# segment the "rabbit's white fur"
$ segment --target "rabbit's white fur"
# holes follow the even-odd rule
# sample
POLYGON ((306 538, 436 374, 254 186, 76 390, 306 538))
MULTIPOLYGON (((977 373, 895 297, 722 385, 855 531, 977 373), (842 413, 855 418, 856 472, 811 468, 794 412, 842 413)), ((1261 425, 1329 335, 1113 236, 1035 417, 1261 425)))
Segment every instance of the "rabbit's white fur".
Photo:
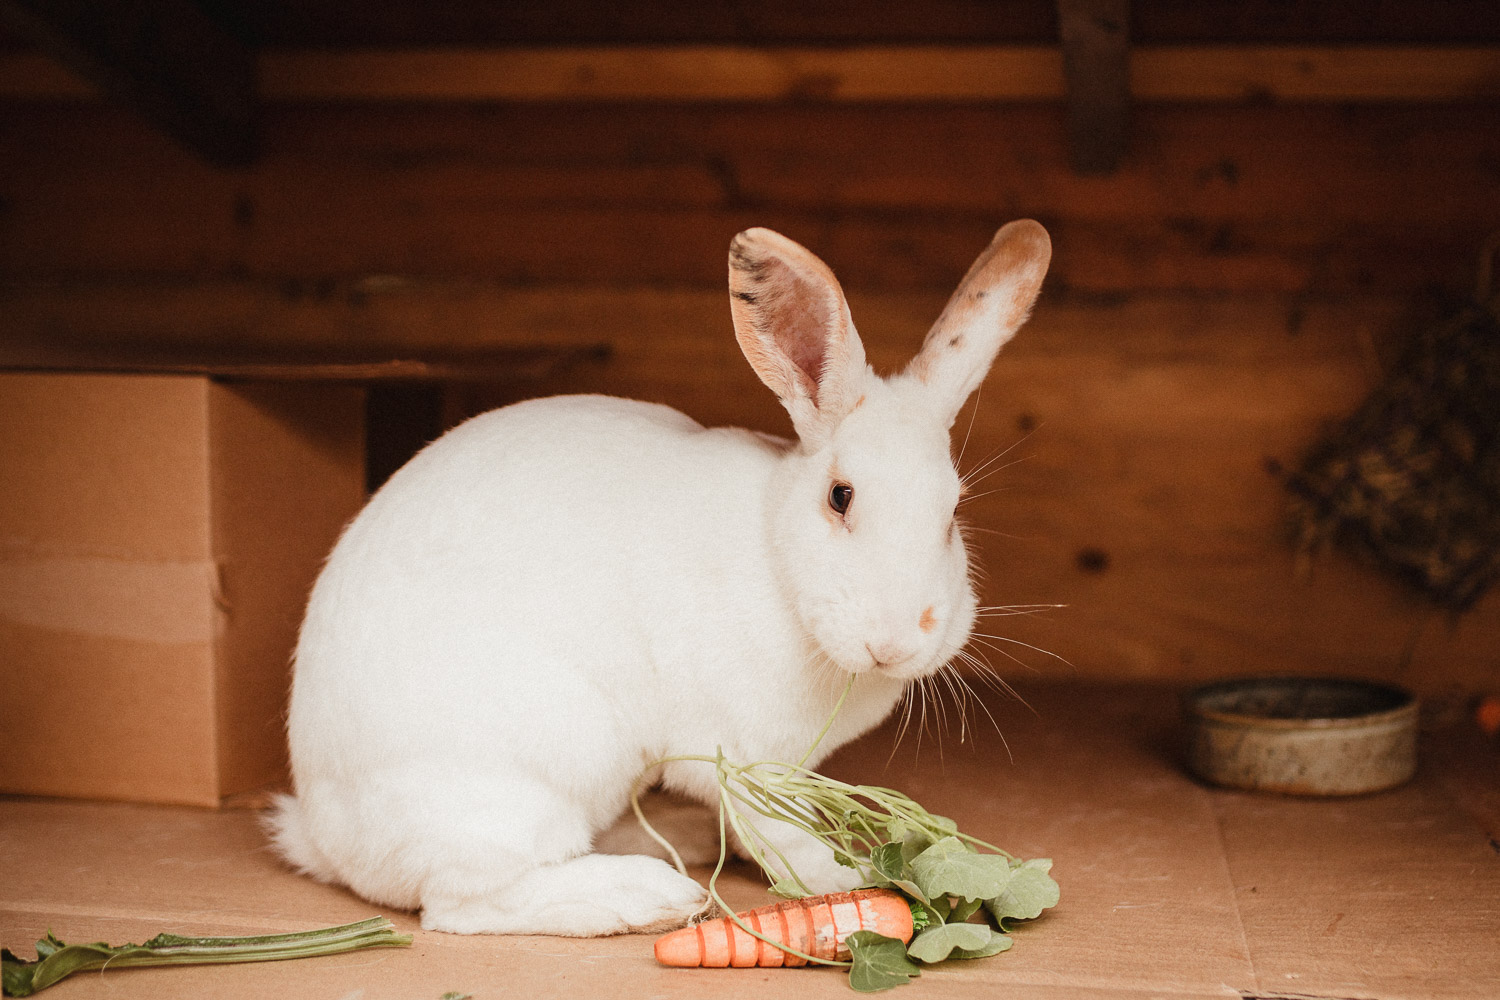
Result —
MULTIPOLYGON (((812 762, 881 722, 911 680, 938 670, 966 644, 976 614, 963 542, 953 520, 960 490, 947 435, 957 412, 1033 304, 1051 251, 1044 229, 1029 220, 1004 227, 961 285, 910 368, 886 380, 869 371, 840 288, 821 260, 766 229, 743 232, 730 248, 731 303, 738 338, 752 366, 788 409, 800 440, 788 443, 738 429, 707 429, 668 407, 598 396, 537 399, 474 417, 422 451, 377 493, 339 541, 312 594, 297 650, 288 729, 297 796, 281 798, 268 822, 279 850, 294 866, 386 906, 421 909, 423 927, 444 931, 597 935, 679 924, 703 906, 703 889, 659 859, 591 853, 595 837, 620 815, 642 770, 664 756, 724 752, 731 760, 797 760, 814 740, 852 672, 860 677, 812 762), (853 499, 842 516, 829 501, 835 481, 853 486, 853 499)), ((807 835, 767 823, 764 831, 815 892, 848 887, 855 876, 807 835)), ((665 787, 708 804, 718 799, 711 766, 679 762, 658 769, 665 787)))

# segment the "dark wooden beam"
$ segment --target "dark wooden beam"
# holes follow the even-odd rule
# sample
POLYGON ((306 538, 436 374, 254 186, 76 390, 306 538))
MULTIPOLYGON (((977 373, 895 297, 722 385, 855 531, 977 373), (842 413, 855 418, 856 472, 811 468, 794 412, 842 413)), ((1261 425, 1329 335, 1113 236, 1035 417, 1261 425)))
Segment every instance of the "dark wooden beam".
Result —
POLYGON ((22 339, 0 345, 0 372, 80 372, 104 374, 201 375, 233 380, 296 382, 351 382, 385 385, 422 385, 444 383, 515 384, 554 378, 580 365, 607 363, 611 353, 610 344, 552 345, 544 344, 440 351, 366 347, 356 350, 313 349, 282 345, 222 349, 215 345, 200 346, 139 339, 126 342, 96 344, 80 343, 60 337, 57 342, 22 339))
POLYGON ((1058 0, 1059 24, 1067 89, 1070 160, 1074 170, 1083 174, 1108 174, 1116 170, 1127 146, 1130 104, 1129 39, 1129 0, 1058 0))
MULTIPOLYGON (((984 104, 1048 102, 1066 97, 1061 46, 952 46, 854 48, 614 47, 541 49, 366 50, 259 49, 257 92, 262 104, 429 104, 476 102, 489 104, 639 102, 716 104, 791 101, 803 107, 822 104, 984 104)), ((1500 46, 1336 46, 1197 45, 1147 46, 1133 43, 1129 51, 1131 95, 1137 103, 1477 103, 1500 99, 1500 46)), ((99 90, 49 57, 31 50, 0 48, 0 101, 87 101, 99 99, 99 90)))
POLYGON ((211 162, 231 166, 247 164, 256 154, 254 54, 220 28, 191 0, 0 0, 0 23, 100 87, 110 98, 134 108, 152 123, 211 162))

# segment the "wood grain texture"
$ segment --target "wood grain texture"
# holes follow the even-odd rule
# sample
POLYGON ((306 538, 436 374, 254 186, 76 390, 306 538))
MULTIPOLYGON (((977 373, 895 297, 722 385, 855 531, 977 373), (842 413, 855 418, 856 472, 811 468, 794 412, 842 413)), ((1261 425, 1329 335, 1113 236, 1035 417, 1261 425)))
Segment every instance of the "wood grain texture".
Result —
MULTIPOLYGON (((1068 92, 1065 52, 1054 45, 901 45, 766 47, 709 45, 381 50, 267 50, 257 58, 258 91, 265 100, 280 102, 627 102, 649 100, 688 102, 897 103, 1055 101, 1068 92)), ((1329 47, 1251 45, 1108 48, 1095 19, 1072 19, 1092 33, 1087 56, 1080 40, 1073 38, 1073 56, 1095 66, 1079 79, 1107 81, 1109 94, 1156 102, 1425 102, 1493 100, 1500 96, 1500 49, 1495 46, 1393 46, 1329 47)), ((44 57, 25 51, 0 52, 0 98, 31 101, 86 100, 98 92, 44 57)))
POLYGON ((761 48, 713 46, 617 47, 349 52, 269 51, 261 57, 261 84, 268 98, 284 101, 442 101, 463 100, 554 101, 787 101, 812 102, 1036 100, 1060 97, 1062 90, 1060 55, 1054 47, 898 46, 843 48, 761 48))
POLYGON ((723 287, 725 247, 735 231, 765 224, 818 249, 848 286, 948 290, 1002 222, 1029 215, 1047 224, 1057 246, 1052 285, 1107 293, 1174 290, 1335 293, 1468 285, 1478 245, 1500 222, 1500 134, 1483 108, 1140 108, 1134 123, 1140 147, 1118 173, 1106 178, 1077 178, 1066 168, 1064 119, 1056 108, 685 108, 641 105, 623 111, 598 108, 279 109, 268 118, 266 156, 252 171, 209 170, 125 115, 96 107, 0 110, 0 142, 8 151, 0 182, 0 273, 35 278, 75 274, 264 276, 315 291, 320 279, 381 275, 464 276, 510 282, 660 283, 723 287))
POLYGON ((126 114, 92 104, 0 106, 0 351, 16 354, 149 347, 360 351, 367 358, 610 346, 611 357, 494 389, 456 387, 444 407, 450 417, 538 392, 601 391, 671 403, 704 422, 786 431, 786 418, 740 357, 729 323, 725 254, 734 232, 769 225, 813 248, 843 281, 873 362, 885 371, 909 358, 959 278, 1002 222, 1034 216, 1052 232, 1055 263, 1033 321, 1002 354, 984 393, 963 466, 1013 446, 987 495, 970 502, 988 604, 1068 604, 1045 614, 996 619, 994 633, 1054 652, 1073 665, 998 639, 990 659, 1007 675, 1186 678, 1294 670, 1381 675, 1423 688, 1500 686, 1500 606, 1493 594, 1455 623, 1434 615, 1397 585, 1335 554, 1298 567, 1283 536, 1281 488, 1267 461, 1290 467, 1330 420, 1350 411, 1378 375, 1378 345, 1415 297, 1433 287, 1467 291, 1481 240, 1500 225, 1500 135, 1485 104, 1417 107, 1138 107, 1133 152, 1110 177, 1076 177, 1068 168, 1060 106, 280 106, 269 110, 264 158, 251 170, 215 172, 126 114))
POLYGON ((1131 59, 1131 92, 1138 100, 1267 101, 1382 101, 1405 102, 1494 100, 1500 93, 1500 50, 1487 48, 1401 46, 1315 49, 1292 46, 1238 46, 1212 53, 1186 46, 1135 49, 1131 59))

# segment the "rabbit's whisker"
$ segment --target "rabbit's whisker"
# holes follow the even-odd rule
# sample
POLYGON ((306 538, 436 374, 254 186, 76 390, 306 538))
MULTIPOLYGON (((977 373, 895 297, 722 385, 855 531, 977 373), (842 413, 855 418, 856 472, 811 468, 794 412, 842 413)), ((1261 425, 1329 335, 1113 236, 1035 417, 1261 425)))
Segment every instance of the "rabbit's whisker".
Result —
POLYGON ((993 453, 974 468, 963 474, 961 481, 966 484, 972 481, 974 476, 978 475, 990 466, 1030 438, 1038 428, 1034 428, 1010 445, 993 453))
POLYGON ((918 747, 920 751, 922 735, 928 732, 928 711, 929 695, 932 705, 932 739, 938 750, 940 762, 942 757, 941 733, 939 727, 939 713, 941 706, 940 697, 931 677, 923 678, 922 689, 923 693, 922 716, 922 725, 919 732, 918 747))
POLYGON ((1030 673, 1039 673, 1036 667, 1020 659, 1007 650, 976 635, 971 637, 971 641, 976 647, 982 646, 1007 658, 1030 673))
POLYGON ((1075 665, 1060 655, 1053 652, 1020 640, 995 634, 974 632, 971 637, 978 639, 986 639, 1015 644, 1059 661, 1071 668, 1076 669, 1075 665))
MULTIPOLYGON (((1014 759, 1005 736, 993 714, 983 698, 959 673, 954 671, 955 680, 967 691, 969 697, 987 717, 1006 750, 1008 757, 1013 764, 1014 759)), ((961 653, 963 660, 971 665, 983 676, 989 667, 970 654, 961 653)), ((1010 690, 1009 686, 1000 681, 1006 690, 1023 704, 1027 704, 1010 690)))
POLYGON ((1013 485, 1007 486, 997 486, 979 493, 965 493, 961 498, 959 502, 959 506, 987 496, 1007 492, 1011 492, 1017 488, 1013 485))
POLYGON ((987 528, 961 523, 960 532, 967 543, 970 539, 970 533, 987 534, 1018 541, 1030 541, 1032 537, 1016 535, 1004 532, 991 528, 987 528))
POLYGON ((965 451, 971 435, 979 407, 982 399, 983 385, 981 384, 976 391, 971 410, 970 419, 955 463, 955 467, 961 465, 965 451))
POLYGON ((940 684, 938 676, 934 674, 929 677, 936 707, 936 732, 934 742, 937 749, 939 760, 939 768, 944 767, 945 755, 943 739, 947 735, 948 723, 947 714, 948 708, 943 696, 943 689, 940 684))
POLYGON ((1037 714, 1035 708, 1013 688, 977 649, 971 653, 966 653, 967 662, 973 666, 980 681, 998 693, 1017 701, 1034 714, 1037 714))
POLYGON ((917 724, 913 762, 919 763, 923 736, 926 730, 927 722, 927 700, 925 678, 918 680, 913 687, 917 702, 917 724))
POLYGON ((1037 612, 1048 609, 1057 609, 1069 607, 1065 604, 1034 603, 1034 604, 1001 605, 989 606, 979 606, 976 610, 980 612, 997 611, 997 610, 1014 611, 1037 612))
POLYGON ((1023 457, 987 472, 983 475, 969 482, 964 483, 959 502, 960 506, 992 493, 1009 491, 1015 488, 1014 486, 998 486, 981 493, 972 492, 973 487, 988 479, 995 473, 1002 471, 1022 462, 1029 460, 1031 456, 1023 456, 1023 457))
MULTIPOLYGON (((959 741, 960 745, 966 742, 967 732, 967 712, 960 693, 955 687, 952 674, 946 665, 933 676, 940 678, 948 694, 952 697, 959 722, 959 741)), ((947 713, 945 705, 944 717, 946 722, 947 713)))
POLYGON ((975 613, 976 617, 980 619, 999 617, 1023 616, 1043 614, 1048 610, 1065 607, 1065 605, 1020 605, 1016 606, 1001 606, 976 608, 975 613))
POLYGON ((910 724, 914 700, 913 695, 914 683, 909 683, 904 687, 899 705, 900 715, 896 736, 886 763, 888 768, 893 759, 903 740, 910 724))

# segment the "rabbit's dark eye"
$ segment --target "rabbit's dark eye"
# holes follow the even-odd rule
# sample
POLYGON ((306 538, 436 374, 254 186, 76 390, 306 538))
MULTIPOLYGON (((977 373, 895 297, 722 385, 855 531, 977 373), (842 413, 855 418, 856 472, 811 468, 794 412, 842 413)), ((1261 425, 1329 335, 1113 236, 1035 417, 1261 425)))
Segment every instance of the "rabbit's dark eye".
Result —
POLYGON ((829 498, 829 504, 832 509, 841 516, 847 513, 854 495, 854 490, 849 484, 841 482, 835 482, 830 489, 829 498))

